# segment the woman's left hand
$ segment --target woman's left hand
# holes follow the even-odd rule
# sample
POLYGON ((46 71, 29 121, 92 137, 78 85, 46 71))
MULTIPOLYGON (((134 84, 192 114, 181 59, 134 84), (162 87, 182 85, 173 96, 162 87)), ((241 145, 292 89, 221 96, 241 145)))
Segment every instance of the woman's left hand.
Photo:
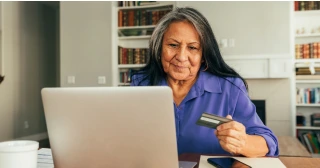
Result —
MULTIPOLYGON (((231 122, 224 123, 217 127, 217 130, 213 131, 219 140, 219 142, 223 149, 229 153, 237 155, 242 154, 243 149, 246 147, 248 136, 246 133, 246 129, 244 125, 240 123, 235 121, 231 121, 231 122)), ((232 118, 229 114, 226 118, 232 119, 232 118)))

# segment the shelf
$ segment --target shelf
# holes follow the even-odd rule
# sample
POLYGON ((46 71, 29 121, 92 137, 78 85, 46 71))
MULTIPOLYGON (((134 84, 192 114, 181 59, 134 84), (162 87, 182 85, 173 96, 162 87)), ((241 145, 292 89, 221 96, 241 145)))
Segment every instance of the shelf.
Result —
POLYGON ((150 39, 151 37, 151 35, 146 35, 144 36, 131 36, 119 37, 119 40, 125 40, 140 39, 150 39))
POLYGON ((296 106, 305 107, 320 107, 320 104, 296 104, 296 106))
POLYGON ((295 35, 296 38, 309 37, 320 37, 320 33, 312 33, 314 34, 307 33, 309 34, 305 34, 295 35))
POLYGON ((300 129, 309 130, 320 130, 320 127, 308 126, 296 126, 296 129, 300 129))
POLYGON ((147 64, 122 64, 118 65, 118 68, 141 68, 145 66, 147 64))
POLYGON ((159 4, 160 3, 152 5, 138 6, 122 7, 118 7, 118 10, 123 10, 138 9, 144 9, 157 8, 172 7, 173 7, 173 4, 171 3, 161 3, 159 4))
POLYGON ((296 80, 296 83, 308 83, 306 84, 311 83, 319 83, 320 85, 320 80, 296 80))
POLYGON ((155 28, 155 25, 147 25, 145 26, 132 26, 118 27, 118 30, 122 30, 135 29, 151 29, 155 28))
POLYGON ((320 59, 319 58, 317 59, 297 59, 296 58, 295 63, 320 63, 320 59))
POLYGON ((308 10, 304 11, 296 11, 294 12, 295 16, 309 16, 316 15, 320 15, 320 10, 308 10))

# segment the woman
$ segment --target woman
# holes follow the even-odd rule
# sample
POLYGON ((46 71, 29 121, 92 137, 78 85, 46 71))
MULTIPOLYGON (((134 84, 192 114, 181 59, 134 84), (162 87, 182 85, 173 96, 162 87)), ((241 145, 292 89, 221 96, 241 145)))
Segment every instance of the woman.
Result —
POLYGON ((277 156, 279 152, 277 139, 272 132, 262 123, 255 110, 255 107, 249 98, 247 92, 247 83, 241 76, 226 64, 223 60, 210 25, 203 15, 196 10, 191 8, 178 8, 162 18, 156 27, 152 35, 149 46, 149 54, 150 60, 147 65, 143 69, 132 76, 132 86, 152 86, 161 85, 171 87, 173 93, 177 140, 179 154, 186 153, 230 154, 239 155, 243 155, 248 157, 269 156, 277 156), (221 125, 215 130, 197 125, 196 122, 200 117, 203 112, 205 112, 233 119, 233 121, 221 125))

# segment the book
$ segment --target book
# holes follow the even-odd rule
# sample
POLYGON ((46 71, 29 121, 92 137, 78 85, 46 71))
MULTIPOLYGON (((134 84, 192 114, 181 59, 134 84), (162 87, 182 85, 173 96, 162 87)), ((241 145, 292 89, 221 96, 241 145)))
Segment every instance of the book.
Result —
POLYGON ((38 150, 37 164, 37 168, 54 168, 54 164, 53 160, 52 153, 51 149, 47 148, 42 148, 38 150))
POLYGON ((303 137, 308 150, 310 153, 314 153, 310 142, 308 138, 308 133, 304 133, 306 134, 303 134, 303 137))

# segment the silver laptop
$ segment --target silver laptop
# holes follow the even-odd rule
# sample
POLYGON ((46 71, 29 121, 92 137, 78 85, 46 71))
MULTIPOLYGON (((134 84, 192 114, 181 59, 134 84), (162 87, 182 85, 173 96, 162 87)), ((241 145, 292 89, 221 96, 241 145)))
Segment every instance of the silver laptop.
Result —
POLYGON ((166 168, 178 168, 178 160, 175 129, 172 90, 168 87, 100 87, 98 88, 46 88, 42 90, 42 97, 44 105, 45 115, 55 168, 166 168))

